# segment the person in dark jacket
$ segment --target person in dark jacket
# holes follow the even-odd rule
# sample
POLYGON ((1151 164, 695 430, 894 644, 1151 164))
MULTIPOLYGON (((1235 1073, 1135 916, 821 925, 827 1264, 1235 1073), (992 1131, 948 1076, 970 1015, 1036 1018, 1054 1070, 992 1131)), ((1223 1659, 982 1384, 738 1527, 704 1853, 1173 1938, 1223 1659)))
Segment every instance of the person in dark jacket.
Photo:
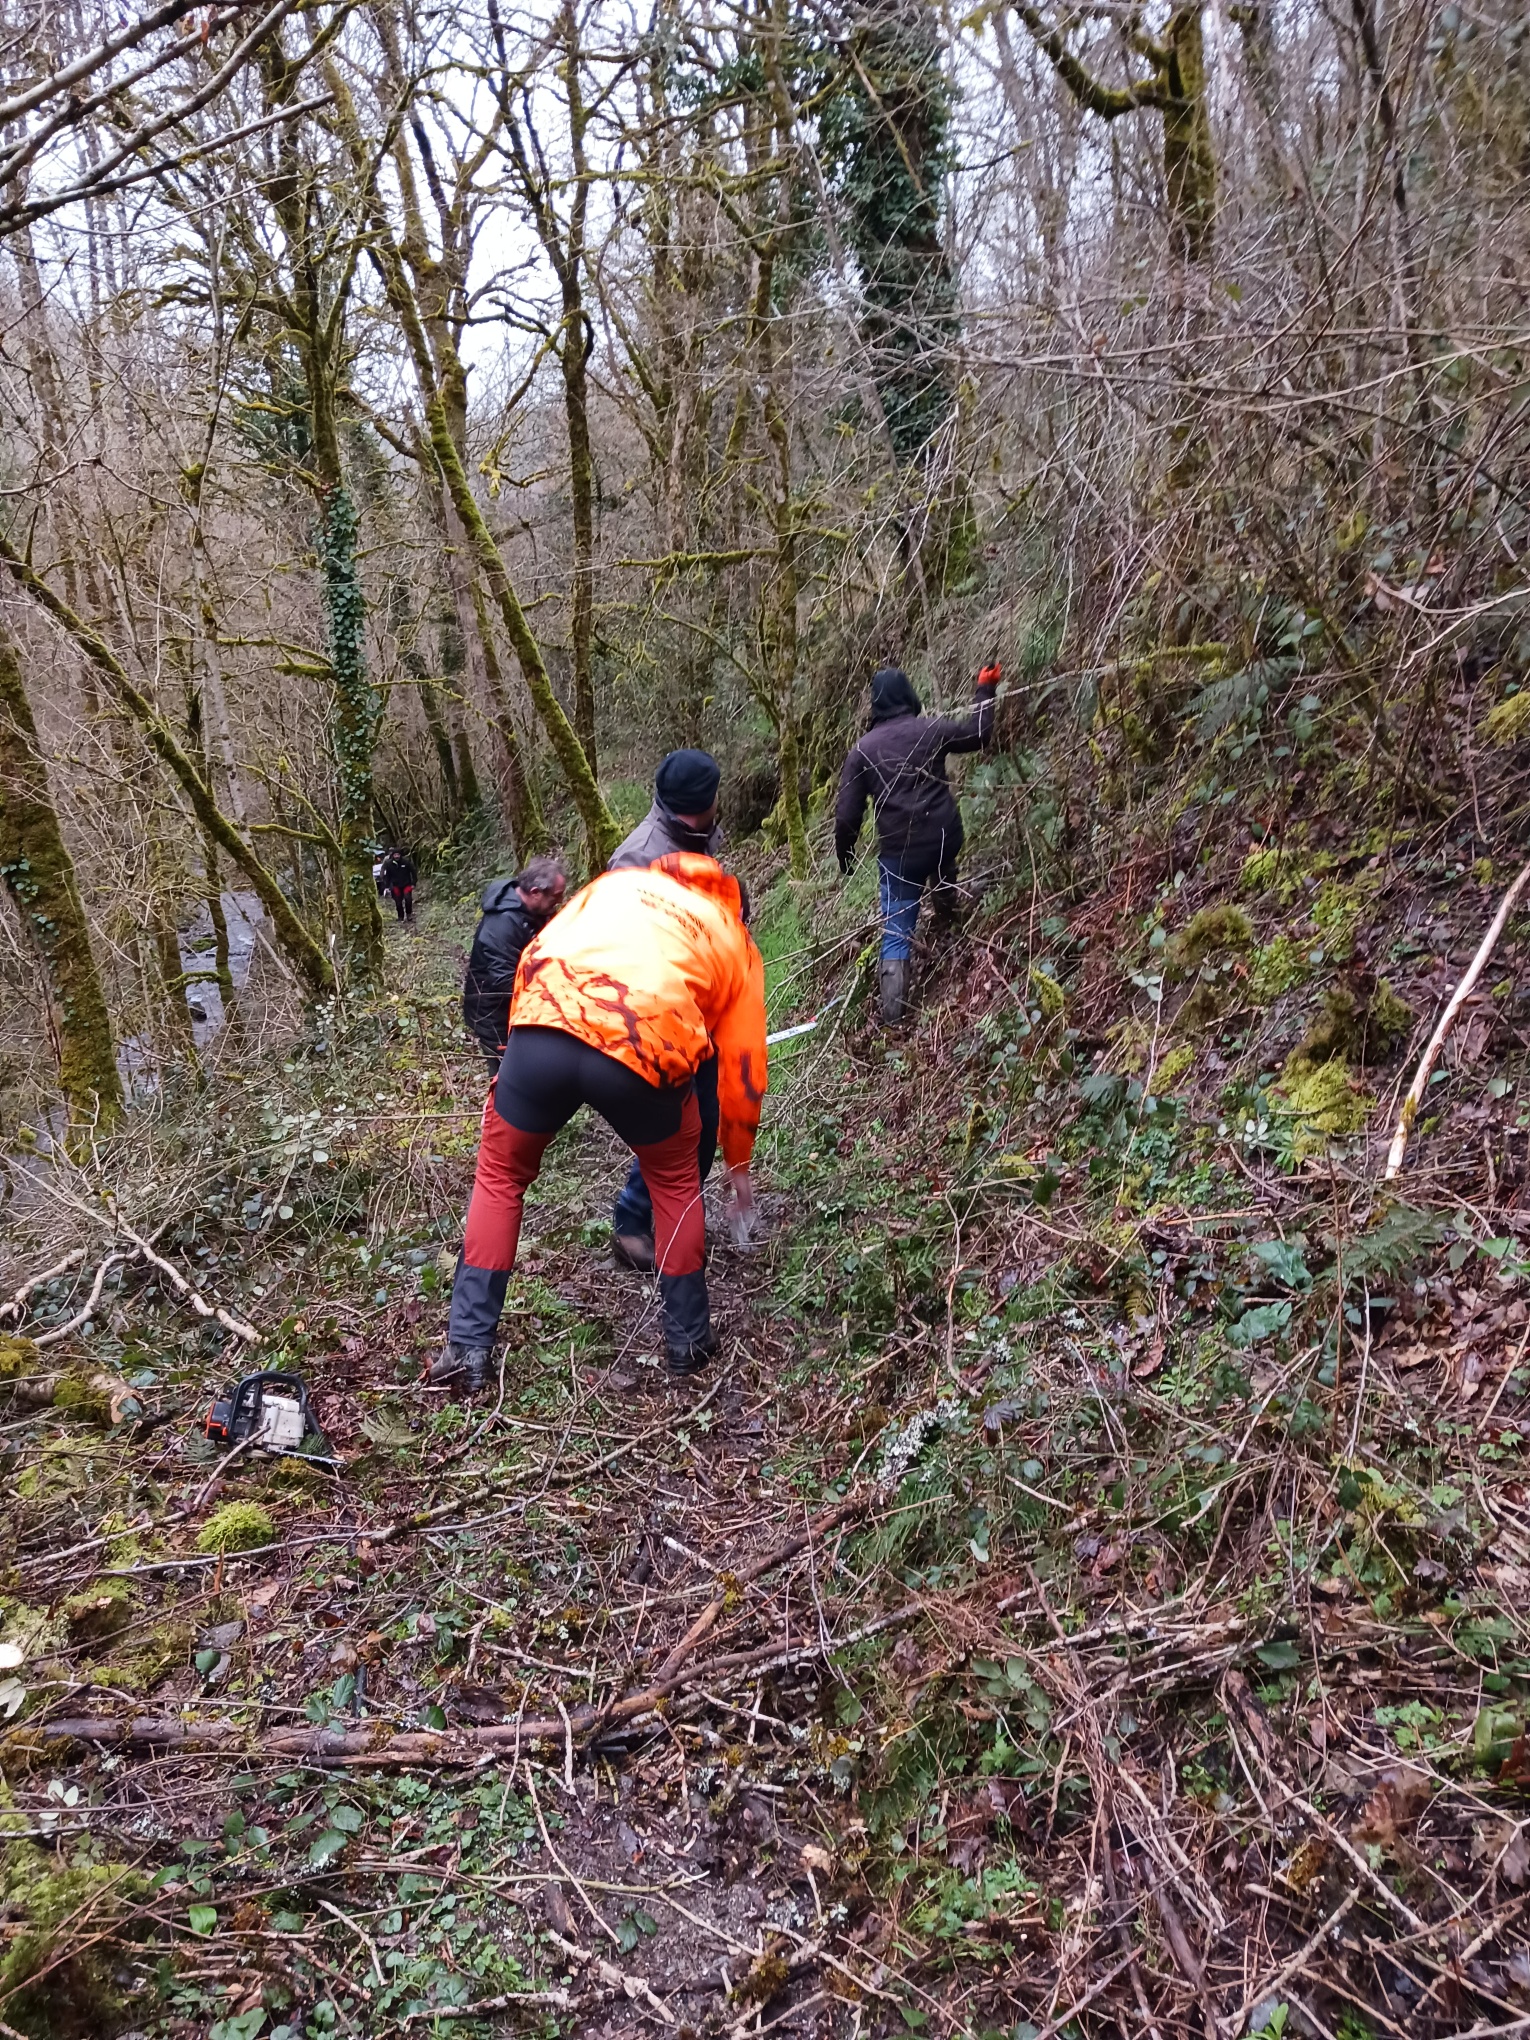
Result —
POLYGON ((396 846, 389 849, 384 859, 379 878, 381 890, 393 898, 398 921, 413 920, 413 895, 417 877, 415 865, 406 852, 396 846))
POLYGON ((1001 668, 996 662, 978 672, 974 711, 965 718, 926 717, 914 688, 901 668, 883 667, 873 675, 871 727, 849 752, 842 771, 835 816, 835 846, 842 873, 850 871, 868 797, 875 814, 883 928, 879 982, 880 1013, 885 1024, 896 1025, 904 1017, 914 936, 924 887, 935 880, 937 917, 948 919, 954 910, 956 862, 964 838, 959 810, 945 773, 948 754, 985 748, 990 740, 1001 668))
POLYGON ((608 862, 608 870, 651 866, 661 857, 680 850, 717 857, 724 841, 716 819, 721 772, 716 760, 704 750, 681 750, 666 754, 655 775, 655 799, 645 818, 619 845, 608 862))
MULTIPOLYGON (((717 761, 706 751, 688 749, 669 753, 660 763, 655 778, 655 799, 647 815, 616 849, 608 863, 608 871, 651 866, 662 857, 680 850, 718 857, 724 842, 716 816, 721 773, 717 761)), ((646 1271, 654 1267, 654 1223, 651 1197, 638 1163, 634 1160, 613 1212, 613 1252, 620 1263, 646 1271)), ((698 1164, 703 1183, 716 1159, 719 1118, 716 1060, 707 1057, 696 1067, 694 1086, 701 1117, 698 1164)))
POLYGON ((568 877, 560 859, 550 854, 533 858, 517 877, 493 881, 484 892, 464 982, 462 1012, 464 1025, 480 1044, 489 1066, 491 1078, 497 1073, 508 1034, 510 1004, 522 951, 563 905, 568 877))

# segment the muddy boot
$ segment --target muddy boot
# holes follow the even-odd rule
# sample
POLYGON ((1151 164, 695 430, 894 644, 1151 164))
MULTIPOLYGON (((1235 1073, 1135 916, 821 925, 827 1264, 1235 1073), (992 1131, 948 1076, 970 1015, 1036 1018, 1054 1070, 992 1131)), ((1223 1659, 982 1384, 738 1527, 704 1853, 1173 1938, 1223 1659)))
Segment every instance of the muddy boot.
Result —
POLYGON ((447 1389, 458 1395, 470 1396, 482 1393, 488 1387, 494 1367, 491 1349, 460 1345, 448 1342, 441 1353, 431 1364, 429 1372, 430 1386, 447 1389))
POLYGON ((613 1230, 612 1253, 617 1265, 642 1272, 651 1272, 656 1266, 655 1242, 651 1234, 613 1230))
POLYGON ((880 962, 878 979, 880 1020, 885 1027, 896 1027, 902 1023, 906 1012, 910 963, 908 959, 884 959, 880 962))

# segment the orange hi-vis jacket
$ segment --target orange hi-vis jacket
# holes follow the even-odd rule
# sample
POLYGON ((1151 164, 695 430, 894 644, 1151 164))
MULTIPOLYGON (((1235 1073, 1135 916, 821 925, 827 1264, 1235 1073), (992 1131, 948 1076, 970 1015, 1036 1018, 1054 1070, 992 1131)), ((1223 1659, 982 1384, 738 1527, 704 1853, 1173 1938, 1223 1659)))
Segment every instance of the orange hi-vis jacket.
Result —
POLYGON ((584 887, 524 950, 516 979, 509 1024, 557 1029, 593 1046, 655 1085, 682 1085, 715 1050, 718 1065, 721 1149, 729 1166, 748 1165, 768 1079, 763 961, 744 925, 739 883, 707 855, 676 851, 649 867, 606 872, 584 887))

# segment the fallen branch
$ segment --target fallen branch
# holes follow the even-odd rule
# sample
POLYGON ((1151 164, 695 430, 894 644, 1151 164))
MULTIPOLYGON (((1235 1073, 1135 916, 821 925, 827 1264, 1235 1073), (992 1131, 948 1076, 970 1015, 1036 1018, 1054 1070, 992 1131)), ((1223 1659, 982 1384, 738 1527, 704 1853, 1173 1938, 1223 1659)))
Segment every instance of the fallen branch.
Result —
POLYGON ((1452 1027, 1492 955, 1510 915, 1530 877, 1530 863, 1524 865, 1505 894, 1471 962, 1444 1009, 1428 1043, 1405 1096, 1385 1164, 1384 1180, 1391 1181, 1401 1170, 1407 1145, 1422 1097, 1452 1027))
POLYGON ((127 1259, 125 1252, 115 1250, 108 1253, 97 1268, 91 1289, 84 1307, 65 1322, 34 1337, 31 1343, 39 1349, 44 1349, 62 1341, 90 1320, 99 1304, 107 1275, 111 1269, 127 1259))
POLYGON ((0 1390, 9 1390, 12 1402, 25 1408, 45 1408, 57 1405, 67 1414, 105 1420, 112 1426, 144 1417, 143 1400, 129 1384, 107 1370, 65 1369, 41 1375, 11 1380, 0 1379, 0 1390), (67 1388, 73 1390, 73 1397, 59 1393, 67 1388))
POLYGON ((442 2019, 477 2018, 490 2013, 513 2010, 523 2007, 548 2007, 568 2011, 577 2010, 581 2002, 564 1989, 551 1988, 489 1997, 470 2004, 434 2006, 406 2012, 400 2022, 405 2025, 442 2019))
POLYGON ((139 1235, 125 1221, 112 1203, 112 1215, 118 1229, 129 1239, 140 1254, 163 1275, 200 1316, 217 1322, 241 1340, 252 1345, 261 1344, 261 1334, 246 1322, 235 1317, 222 1307, 209 1304, 196 1289, 170 1262, 156 1252, 147 1239, 139 1235))
POLYGON ((923 1603, 912 1602, 858 1628, 848 1636, 785 1647, 780 1637, 752 1650, 725 1654, 604 1707, 585 1706, 557 1715, 445 1730, 396 1730, 381 1720, 355 1728, 299 1728, 270 1731, 253 1743, 237 1721, 198 1721, 177 1717, 70 1717, 14 1729, 0 1747, 41 1751, 66 1743, 83 1743, 147 1753, 182 1749, 241 1756, 257 1751, 274 1758, 350 1768, 469 1767, 504 1749, 520 1752, 528 1743, 565 1741, 570 1729, 588 1742, 615 1727, 635 1722, 683 1689, 708 1685, 724 1673, 754 1672, 822 1657, 923 1613, 923 1603))
POLYGON ((12 1315, 19 1318, 28 1297, 38 1289, 83 1262, 86 1256, 86 1249, 81 1247, 73 1250, 53 1265, 22 1284, 4 1304, 0 1304, 0 1320, 12 1315))

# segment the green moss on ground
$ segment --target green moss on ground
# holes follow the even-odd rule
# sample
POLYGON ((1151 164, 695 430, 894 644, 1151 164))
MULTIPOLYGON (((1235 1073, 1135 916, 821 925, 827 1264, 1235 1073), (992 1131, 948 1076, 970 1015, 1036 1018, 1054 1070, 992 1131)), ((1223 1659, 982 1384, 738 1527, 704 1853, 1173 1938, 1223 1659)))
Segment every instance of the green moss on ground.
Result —
POLYGON ((1202 908, 1169 943, 1165 960, 1172 975, 1185 975, 1213 956, 1249 949, 1254 939, 1253 925, 1247 913, 1236 905, 1221 903, 1202 908))
POLYGON ((134 1605, 128 1583, 123 1580, 103 1580, 70 1597, 63 1605, 64 1626, 70 1643, 78 1647, 96 1647, 112 1641, 128 1627, 133 1617, 134 1605))
POLYGON ((1255 953, 1250 966, 1249 989, 1256 1004, 1263 1008, 1312 974, 1308 947, 1285 934, 1279 934, 1255 953))
POLYGON ((1332 1141, 1356 1134, 1363 1129, 1376 1102, 1374 1097, 1354 1087, 1344 1060, 1336 1058, 1313 1065, 1294 1055, 1288 1062, 1280 1088, 1287 1111, 1293 1121, 1292 1154, 1297 1161, 1324 1151, 1332 1141))
POLYGON ((275 1523, 269 1512, 258 1504, 244 1501, 226 1503, 203 1525, 197 1536, 196 1545, 200 1552, 224 1554, 259 1548, 275 1541, 275 1523))
POLYGON ((1412 1010, 1383 979, 1366 998, 1352 985, 1335 985, 1325 993, 1321 1010, 1311 1022, 1287 1068, 1311 1068, 1336 1060, 1369 1065, 1389 1060, 1408 1037, 1415 1017, 1412 1010))
MULTIPOLYGON (((0 1908, 7 1922, 7 1939, 0 1965, 0 1996, 7 2026, 33 2040, 97 2040, 120 2029, 130 2012, 114 1976, 121 1958, 108 1937, 120 1933, 135 1905, 149 1893, 148 1877, 121 1863, 89 1864, 60 1857, 28 1840, 12 1839, 0 1846, 0 1908)), ((0 1784, 0 1834, 20 1820, 7 1789, 0 1784)))

